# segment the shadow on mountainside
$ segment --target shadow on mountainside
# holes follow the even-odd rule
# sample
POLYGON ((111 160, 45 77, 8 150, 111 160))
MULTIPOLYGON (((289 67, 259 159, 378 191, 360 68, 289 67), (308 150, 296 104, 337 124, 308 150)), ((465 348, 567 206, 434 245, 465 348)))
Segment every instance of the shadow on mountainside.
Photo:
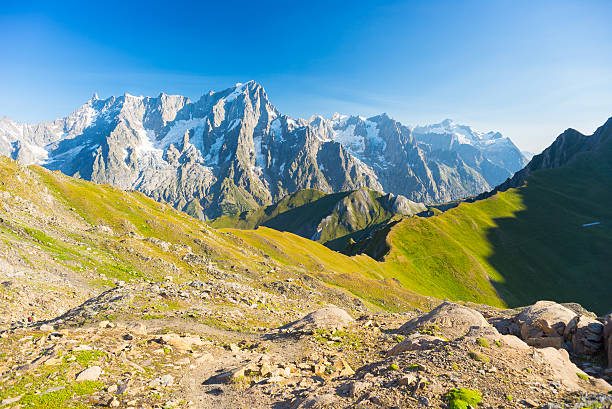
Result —
POLYGON ((492 252, 486 259, 503 278, 503 282, 493 282, 496 289, 510 307, 530 304, 538 300, 545 299, 561 302, 578 302, 586 308, 599 314, 604 314, 612 310, 612 205, 612 143, 595 153, 584 154, 570 165, 562 168, 542 170, 531 175, 526 185, 505 194, 511 193, 522 202, 521 209, 514 216, 494 219, 496 227, 489 229, 485 236, 492 247, 492 252), (590 226, 582 226, 589 223, 600 223, 590 226))

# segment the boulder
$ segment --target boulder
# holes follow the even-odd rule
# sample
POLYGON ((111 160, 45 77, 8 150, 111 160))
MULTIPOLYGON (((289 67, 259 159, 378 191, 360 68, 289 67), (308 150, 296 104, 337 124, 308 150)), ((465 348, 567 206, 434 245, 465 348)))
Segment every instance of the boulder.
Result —
POLYGON ((491 344, 501 340, 502 336, 495 327, 471 327, 465 336, 465 338, 470 340, 474 340, 478 338, 483 338, 487 340, 491 344))
POLYGON ((440 337, 424 334, 416 333, 409 336, 389 350, 386 355, 387 357, 394 356, 407 351, 424 350, 431 349, 446 342, 446 339, 440 337))
POLYGON ((533 358, 537 361, 541 361, 547 364, 551 369, 554 380, 559 382, 571 391, 580 391, 586 389, 593 389, 598 392, 605 393, 609 392, 612 388, 608 383, 600 379, 596 380, 591 378, 574 364, 570 359, 569 354, 566 350, 549 347, 547 348, 535 349, 533 353, 533 358))
POLYGON ((313 395, 306 398, 300 402, 299 400, 297 405, 293 406, 294 409, 318 409, 330 407, 336 403, 339 399, 333 394, 324 394, 322 395, 313 395))
POLYGON ((309 331, 319 329, 334 329, 346 327, 349 324, 355 320, 344 310, 330 305, 330 306, 317 310, 307 315, 299 320, 289 324, 282 328, 290 332, 309 331))
POLYGON ((529 345, 516 336, 512 335, 502 335, 501 339, 502 343, 502 345, 515 349, 525 350, 529 350, 530 349, 529 345))
POLYGON ((604 344, 607 354, 608 360, 608 367, 612 369, 612 314, 608 314, 604 319, 604 328, 603 332, 604 344))
POLYGON ((426 331, 434 333, 436 335, 440 335, 452 340, 456 339, 465 335, 471 327, 492 327, 480 313, 470 308, 454 303, 446 301, 427 314, 413 319, 404 324, 399 331, 405 334, 417 331, 426 331))
POLYGON ((520 326, 521 338, 525 340, 530 338, 551 337, 556 337, 563 336, 566 327, 577 315, 575 312, 557 303, 550 301, 539 301, 535 304, 528 307, 517 316, 517 321, 520 326))
POLYGON ((527 344, 536 348, 541 348, 552 347, 557 349, 566 348, 565 338, 561 336, 559 337, 540 337, 528 338, 526 341, 527 344))
POLYGON ((204 344, 199 336, 187 336, 181 337, 180 335, 173 333, 168 334, 161 335, 161 343, 169 345, 180 350, 191 350, 193 345, 200 346, 204 344))
POLYGON ((39 328, 40 330, 45 332, 49 332, 54 330, 54 327, 52 325, 46 324, 42 324, 39 328))
POLYGON ((566 331, 566 338, 571 339, 574 354, 575 353, 581 355, 597 355, 604 347, 603 337, 604 329, 604 324, 589 316, 583 315, 575 318, 567 328, 572 328, 568 331, 566 331))
POLYGON ((76 377, 76 381, 78 382, 87 381, 97 381, 102 372, 102 371, 101 367, 97 366, 92 366, 88 368, 79 373, 76 377))

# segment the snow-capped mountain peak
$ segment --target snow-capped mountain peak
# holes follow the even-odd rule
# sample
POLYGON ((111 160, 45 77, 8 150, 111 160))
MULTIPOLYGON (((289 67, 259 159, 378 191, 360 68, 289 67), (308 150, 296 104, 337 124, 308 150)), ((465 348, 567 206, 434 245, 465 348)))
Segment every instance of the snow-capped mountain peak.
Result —
POLYGON ((384 114, 368 118, 336 113, 329 119, 314 114, 309 120, 291 118, 282 114, 269 100, 264 88, 255 81, 248 81, 217 92, 209 91, 193 102, 184 96, 161 93, 156 97, 125 95, 101 99, 96 95, 67 117, 34 125, 22 124, 6 118, 0 119, 0 153, 27 163, 38 163, 55 170, 101 183, 111 183, 121 188, 138 190, 158 200, 168 202, 180 209, 200 209, 199 217, 218 215, 223 212, 242 211, 278 200, 284 195, 305 188, 314 188, 329 192, 357 189, 363 187, 401 194, 414 201, 439 202, 479 193, 502 181, 518 168, 512 156, 513 143, 496 132, 480 133, 449 120, 412 130, 384 114), (470 145, 474 151, 467 153, 457 147, 470 145), (508 140, 511 144, 498 144, 499 140, 508 140))

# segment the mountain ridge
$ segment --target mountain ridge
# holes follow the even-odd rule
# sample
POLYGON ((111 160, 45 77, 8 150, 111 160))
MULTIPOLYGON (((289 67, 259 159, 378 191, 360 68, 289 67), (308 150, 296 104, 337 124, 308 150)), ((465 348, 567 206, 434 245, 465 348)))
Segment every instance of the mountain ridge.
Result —
POLYGON ((294 119, 282 114, 270 101, 264 88, 253 80, 224 90, 205 94, 195 101, 183 96, 160 93, 157 97, 125 95, 100 99, 95 96, 67 117, 38 124, 21 124, 6 118, 0 119, 0 153, 27 164, 34 163, 97 183, 109 183, 124 189, 140 191, 157 200, 166 202, 199 218, 206 218, 249 210, 278 201, 287 194, 312 187, 328 193, 366 188, 402 195, 413 201, 431 203, 456 199, 480 193, 503 181, 522 166, 520 151, 512 143, 503 149, 520 159, 510 167, 495 159, 491 150, 463 143, 448 149, 426 143, 419 134, 384 114, 369 118, 338 115, 328 119, 315 115, 308 120, 294 119))

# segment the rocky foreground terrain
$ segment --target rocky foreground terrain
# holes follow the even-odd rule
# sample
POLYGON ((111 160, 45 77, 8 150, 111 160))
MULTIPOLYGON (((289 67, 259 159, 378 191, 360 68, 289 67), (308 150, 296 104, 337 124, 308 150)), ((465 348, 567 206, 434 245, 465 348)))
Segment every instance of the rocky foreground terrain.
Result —
POLYGON ((477 407, 608 408, 612 402, 610 380, 612 317, 597 317, 575 304, 564 305, 543 301, 526 308, 510 310, 475 304, 460 305, 418 295, 382 276, 386 272, 367 257, 348 258, 298 236, 273 234, 269 229, 242 235, 219 231, 140 194, 86 182, 34 167, 25 167, 5 158, 0 163, 0 408, 79 408, 102 407, 164 408, 286 408, 414 407, 457 408, 477 407))
MULTIPOLYGON (((597 318, 576 304, 562 305, 544 300, 524 309, 502 310, 480 305, 461 305, 445 301, 430 312, 376 313, 348 298, 338 300, 346 309, 321 303, 317 293, 287 279, 268 290, 253 288, 244 281, 218 271, 205 281, 174 282, 169 278, 160 282, 122 283, 55 318, 33 323, 13 322, 0 333, 0 403, 5 408, 45 407, 224 408, 338 408, 365 407, 505 408, 524 407, 559 408, 607 408, 612 405, 611 386, 604 380, 612 378, 612 340, 612 316, 597 318)), ((14 285, 6 280, 2 286, 14 285)))

